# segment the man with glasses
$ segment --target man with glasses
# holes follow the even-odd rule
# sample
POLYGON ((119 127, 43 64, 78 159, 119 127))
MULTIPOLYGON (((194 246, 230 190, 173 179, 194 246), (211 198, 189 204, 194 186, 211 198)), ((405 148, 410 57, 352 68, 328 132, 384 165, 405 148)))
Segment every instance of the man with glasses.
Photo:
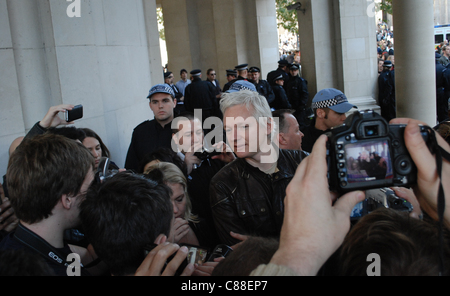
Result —
POLYGON ((208 69, 207 72, 207 79, 206 81, 212 84, 215 90, 214 94, 216 99, 220 99, 220 98, 222 94, 222 90, 218 81, 216 78, 217 76, 216 71, 213 69, 208 69))

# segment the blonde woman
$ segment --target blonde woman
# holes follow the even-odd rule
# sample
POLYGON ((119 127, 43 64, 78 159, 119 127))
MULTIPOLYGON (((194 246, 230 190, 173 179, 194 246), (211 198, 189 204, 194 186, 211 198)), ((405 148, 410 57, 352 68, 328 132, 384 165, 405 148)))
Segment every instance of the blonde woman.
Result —
POLYGON ((175 243, 182 243, 200 246, 211 247, 211 246, 208 240, 209 233, 208 226, 201 222, 204 221, 191 212, 192 208, 191 202, 187 190, 187 182, 185 176, 177 166, 171 163, 165 162, 159 162, 152 165, 143 173, 147 175, 153 175, 155 170, 159 170, 162 174, 163 182, 172 189, 171 200, 173 206, 174 220, 169 236, 169 240, 175 243))

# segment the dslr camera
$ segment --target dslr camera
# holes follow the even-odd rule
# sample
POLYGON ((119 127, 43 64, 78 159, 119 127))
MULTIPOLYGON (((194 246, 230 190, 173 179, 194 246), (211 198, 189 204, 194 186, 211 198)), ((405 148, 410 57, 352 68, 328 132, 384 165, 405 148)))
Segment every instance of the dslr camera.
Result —
MULTIPOLYGON (((383 117, 371 110, 361 112, 357 111, 347 118, 344 124, 331 130, 327 135, 329 139, 327 145, 328 175, 330 190, 338 192, 342 194, 353 191, 396 186, 401 187, 409 187, 417 182, 417 169, 409 154, 404 142, 404 132, 406 125, 390 125, 383 117)), ((429 138, 427 127, 420 127, 423 138, 427 142, 429 138)))

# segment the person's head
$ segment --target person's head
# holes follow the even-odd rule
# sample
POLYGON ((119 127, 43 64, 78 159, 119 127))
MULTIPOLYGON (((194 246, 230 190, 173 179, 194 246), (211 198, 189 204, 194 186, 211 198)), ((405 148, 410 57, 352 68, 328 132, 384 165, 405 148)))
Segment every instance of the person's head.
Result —
POLYGON ((177 116, 174 120, 172 124, 173 142, 176 146, 177 149, 183 153, 197 151, 201 149, 203 145, 204 133, 202 127, 202 123, 199 119, 195 117, 193 113, 188 112, 184 112, 177 116))
POLYGON ((37 135, 31 139, 24 140, 11 156, 7 170, 7 184, 12 206, 18 219, 29 224, 34 224, 61 212, 67 215, 67 226, 75 226, 78 222, 78 207, 94 177, 93 170, 94 160, 91 154, 83 145, 63 136, 51 134, 37 135))
POLYGON ((196 78, 197 78, 201 79, 202 75, 202 73, 200 69, 194 69, 196 70, 192 70, 190 73, 191 77, 191 79, 196 78))
POLYGON ((11 155, 21 143, 23 141, 24 137, 22 136, 17 138, 16 138, 11 144, 9 148, 9 151, 8 156, 10 157, 11 155))
POLYGON ((259 68, 257 67, 252 67, 249 69, 248 76, 249 78, 253 80, 257 83, 259 82, 260 78, 260 72, 261 72, 259 68))
POLYGON ((324 89, 318 92, 314 98, 312 103, 312 107, 315 113, 315 125, 317 129, 324 131, 340 125, 345 121, 346 117, 346 113, 352 109, 357 107, 349 103, 347 98, 342 92, 338 90, 333 88, 328 89, 324 89))
POLYGON ((444 47, 443 45, 442 51, 442 55, 447 56, 445 57, 450 58, 450 47, 449 45, 445 45, 444 47))
POLYGON ((248 64, 242 64, 235 67, 235 68, 239 76, 244 77, 242 78, 247 78, 248 76, 248 64))
POLYGON ((276 239, 270 238, 254 237, 250 237, 246 240, 215 267, 211 276, 247 276, 261 264, 268 264, 276 251, 278 250, 279 243, 276 239))
POLYGON ((173 83, 174 77, 173 73, 169 71, 169 72, 164 73, 164 80, 166 84, 172 85, 173 83))
POLYGON ((180 76, 182 80, 187 80, 187 77, 188 73, 186 69, 181 69, 180 72, 180 76))
POLYGON ((239 158, 245 158, 254 156, 262 152, 268 146, 272 144, 272 137, 275 126, 270 108, 265 98, 254 91, 244 90, 224 94, 220 102, 220 106, 221 110, 224 115, 224 127, 229 145, 239 158))
POLYGON ((293 114, 295 110, 277 110, 272 113, 274 118, 279 118, 279 131, 278 135, 279 139, 279 145, 281 149, 294 150, 302 150, 301 143, 302 145, 302 139, 304 135, 301 131, 297 120, 293 114))
POLYGON ((187 187, 187 180, 185 176, 179 168, 175 165, 171 163, 165 162, 160 162, 154 164, 147 169, 144 173, 145 175, 152 176, 155 171, 160 171, 162 174, 162 182, 168 186, 171 190, 170 200, 172 204, 174 218, 182 218, 189 221, 195 221, 197 217, 192 214, 192 205, 188 194, 187 187))
POLYGON ((51 127, 47 129, 45 133, 48 134, 52 134, 61 135, 65 137, 73 140, 78 141, 81 143, 83 138, 85 138, 85 134, 83 130, 74 126, 66 126, 62 127, 51 127))
POLYGON ((383 70, 383 68, 384 60, 379 58, 378 61, 378 71, 380 74, 383 70))
POLYGON ((96 253, 107 265, 113 275, 121 276, 134 274, 136 270, 145 258, 145 247, 154 243, 157 237, 161 234, 168 236, 173 218, 173 212, 170 200, 170 189, 165 185, 137 174, 131 174, 127 172, 122 172, 108 178, 102 183, 91 186, 84 201, 81 205, 80 217, 85 234, 92 245, 96 253))
POLYGON ((271 77, 272 81, 272 85, 276 85, 283 86, 284 84, 284 78, 282 74, 276 73, 277 74, 271 77))
POLYGON ((383 67, 383 71, 387 71, 391 70, 393 65, 392 61, 388 60, 386 60, 385 62, 384 60, 383 67))
POLYGON ((230 70, 226 70, 227 75, 226 78, 227 76, 227 81, 229 82, 235 79, 236 79, 237 75, 237 71, 235 70, 228 69, 230 70))
POLYGON ((96 169, 98 166, 101 157, 110 157, 110 154, 108 149, 104 143, 103 142, 99 135, 92 130, 88 128, 82 128, 85 134, 85 138, 81 140, 82 144, 90 151, 95 160, 95 165, 94 169, 96 169))
POLYGON ((207 79, 210 81, 214 81, 216 79, 217 75, 215 70, 213 69, 208 69, 207 72, 207 79))
POLYGON ((186 163, 180 158, 176 152, 169 148, 161 147, 148 154, 146 154, 141 162, 140 167, 137 173, 143 173, 152 165, 159 162, 168 162, 173 163, 178 166, 187 177, 187 172, 186 163))
MULTIPOLYGON (((340 253, 340 260, 341 274, 347 276, 366 276, 369 265, 373 262, 366 260, 370 254, 377 254, 381 260, 379 267, 382 276, 437 276, 439 272, 439 237, 437 227, 424 221, 410 217, 409 213, 388 209, 379 209, 362 218, 352 229, 344 240, 340 253)), ((449 266, 450 251, 448 237, 444 236, 444 249, 445 265, 449 266)))
POLYGON ((278 63, 278 68, 281 69, 287 73, 289 73, 289 62, 286 60, 280 60, 278 63))
POLYGON ((299 74, 299 69, 300 69, 299 65, 295 64, 292 64, 289 69, 290 69, 290 75, 294 77, 298 76, 299 74))
POLYGON ((163 84, 154 85, 150 90, 148 97, 147 97, 150 101, 149 105, 155 116, 155 120, 162 124, 167 124, 173 120, 174 112, 175 107, 177 102, 175 98, 175 94, 173 90, 170 86, 163 84))

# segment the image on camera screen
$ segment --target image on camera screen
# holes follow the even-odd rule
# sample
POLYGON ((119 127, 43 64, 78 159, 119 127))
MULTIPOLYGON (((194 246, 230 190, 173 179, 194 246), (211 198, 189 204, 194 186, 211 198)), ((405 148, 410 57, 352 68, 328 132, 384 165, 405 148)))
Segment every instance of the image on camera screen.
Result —
POLYGON ((351 144, 346 145, 345 147, 347 166, 347 177, 349 183, 354 183, 372 181, 389 179, 393 179, 393 171, 391 158, 389 148, 388 140, 383 140, 381 141, 373 141, 351 144))

